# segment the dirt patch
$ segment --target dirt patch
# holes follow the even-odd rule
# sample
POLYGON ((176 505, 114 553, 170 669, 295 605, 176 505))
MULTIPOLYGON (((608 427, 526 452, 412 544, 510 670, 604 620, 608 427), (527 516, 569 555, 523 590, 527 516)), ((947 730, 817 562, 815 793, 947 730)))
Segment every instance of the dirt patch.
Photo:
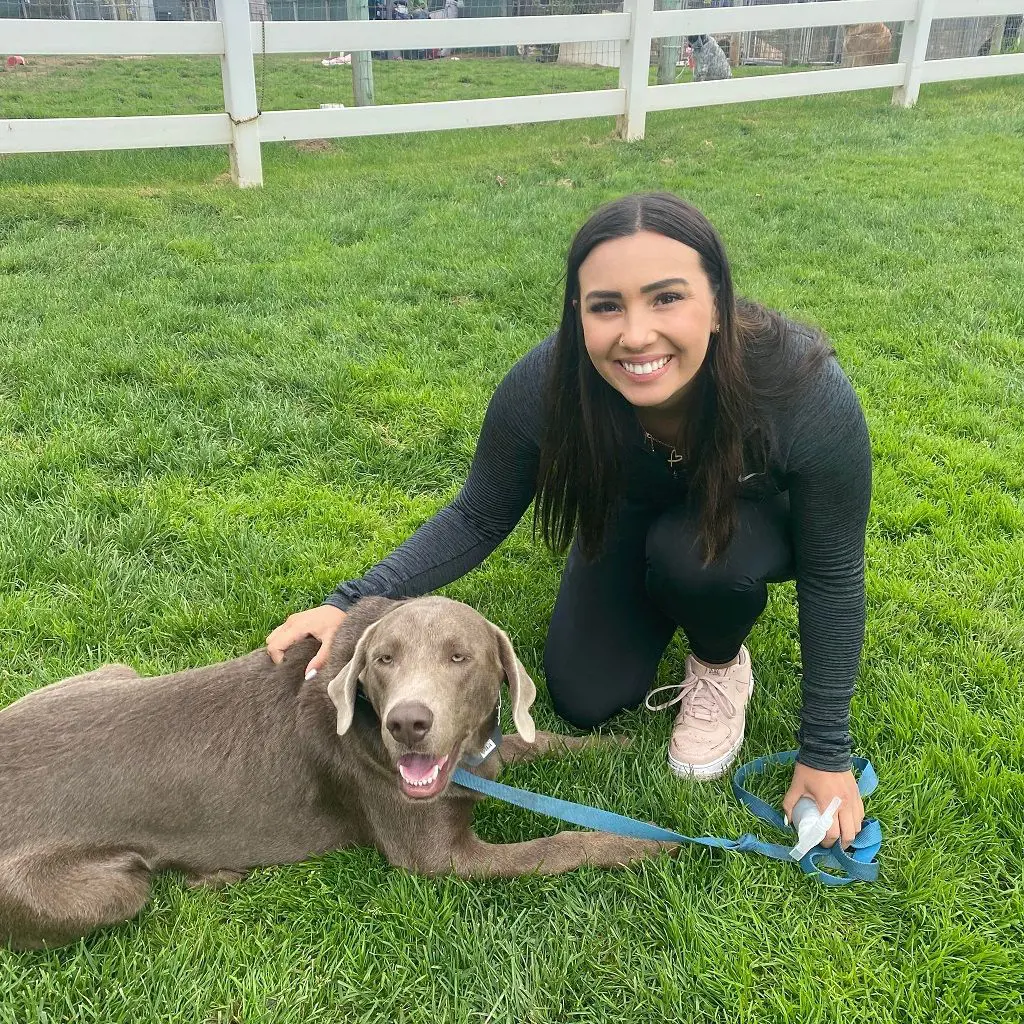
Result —
POLYGON ((294 143, 294 147, 298 152, 313 153, 317 153, 330 151, 333 147, 331 141, 326 139, 310 139, 308 140, 301 140, 294 143))

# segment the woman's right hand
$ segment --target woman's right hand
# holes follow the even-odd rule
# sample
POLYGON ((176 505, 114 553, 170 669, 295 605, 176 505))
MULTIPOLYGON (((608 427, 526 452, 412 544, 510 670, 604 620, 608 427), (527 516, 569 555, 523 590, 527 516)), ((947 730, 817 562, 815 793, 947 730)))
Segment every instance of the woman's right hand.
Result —
POLYGON ((346 617, 346 613, 328 604, 319 607, 292 614, 266 638, 267 651, 274 664, 280 664, 286 651, 291 645, 307 636, 313 636, 321 641, 321 646, 306 668, 305 675, 306 680, 312 679, 327 661, 332 640, 346 617))

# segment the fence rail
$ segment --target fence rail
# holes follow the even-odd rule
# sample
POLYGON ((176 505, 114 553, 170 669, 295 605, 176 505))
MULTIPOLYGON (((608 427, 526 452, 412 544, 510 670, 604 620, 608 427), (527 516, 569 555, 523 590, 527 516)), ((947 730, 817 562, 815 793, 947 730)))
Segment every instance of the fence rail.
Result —
MULTIPOLYGON (((868 23, 883 21, 890 22, 909 21, 916 18, 921 0, 818 0, 820 2, 697 10, 657 11, 653 14, 652 25, 657 27, 654 36, 709 33, 716 34, 868 23)), ((974 12, 970 0, 950 0, 961 8, 961 13, 974 12)))
POLYGON ((224 55, 224 36, 221 24, 217 22, 172 22, 3 19, 0 23, 3 30, 3 44, 6 52, 33 55, 111 55, 128 56, 151 55, 224 55))
POLYGON ((1021 0, 814 0, 804 3, 691 10, 654 10, 655 0, 625 0, 623 13, 408 21, 250 22, 248 0, 222 0, 219 21, 192 23, 30 20, 3 20, 5 50, 22 54, 97 55, 218 55, 222 60, 225 112, 216 114, 26 119, 0 119, 0 154, 217 145, 229 146, 234 181, 243 187, 262 184, 261 143, 277 141, 427 131, 607 116, 616 116, 621 138, 643 138, 647 112, 787 97, 892 87, 894 104, 912 106, 922 83, 1024 73, 1024 54, 924 60, 933 20, 1020 13, 1021 0), (619 88, 596 91, 336 109, 265 111, 257 110, 254 54, 476 47, 607 41, 620 44, 619 88), (657 86, 648 85, 652 38, 861 24, 882 21, 904 23, 898 60, 880 65, 657 86))
MULTIPOLYGON (((267 54, 321 52, 325 50, 363 51, 432 48, 463 48, 528 44, 627 40, 630 29, 630 15, 624 14, 607 14, 533 16, 510 18, 480 18, 461 20, 383 21, 340 21, 316 23, 315 27, 309 22, 265 22, 267 54)), ((263 26, 256 22, 251 31, 254 52, 261 52, 263 45, 263 26)))

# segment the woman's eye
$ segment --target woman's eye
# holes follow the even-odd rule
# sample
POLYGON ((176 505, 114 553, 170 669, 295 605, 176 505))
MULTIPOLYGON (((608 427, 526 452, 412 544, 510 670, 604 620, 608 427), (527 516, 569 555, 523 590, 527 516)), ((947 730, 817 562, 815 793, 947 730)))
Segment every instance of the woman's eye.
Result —
POLYGON ((388 665, 392 663, 393 659, 392 655, 388 654, 382 654, 377 657, 377 661, 382 664, 388 665))
POLYGON ((682 300, 683 296, 677 293, 661 293, 656 297, 655 302, 657 304, 670 304, 682 300))
POLYGON ((588 307, 588 311, 593 314, 607 313, 616 311, 618 307, 615 303, 608 301, 595 303, 588 307))
POLYGON ((455 663, 460 663, 466 660, 465 656, 461 654, 453 654, 451 657, 451 661, 455 663))

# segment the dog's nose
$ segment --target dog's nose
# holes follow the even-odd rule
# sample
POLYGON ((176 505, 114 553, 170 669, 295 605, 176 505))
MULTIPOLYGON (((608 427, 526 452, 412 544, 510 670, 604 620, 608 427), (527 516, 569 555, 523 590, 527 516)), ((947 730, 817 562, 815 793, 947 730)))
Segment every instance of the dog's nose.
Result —
POLYGON ((433 720, 432 711, 422 703, 409 701, 396 705, 387 716, 386 727, 396 741, 411 745, 419 741, 430 731, 433 720))

